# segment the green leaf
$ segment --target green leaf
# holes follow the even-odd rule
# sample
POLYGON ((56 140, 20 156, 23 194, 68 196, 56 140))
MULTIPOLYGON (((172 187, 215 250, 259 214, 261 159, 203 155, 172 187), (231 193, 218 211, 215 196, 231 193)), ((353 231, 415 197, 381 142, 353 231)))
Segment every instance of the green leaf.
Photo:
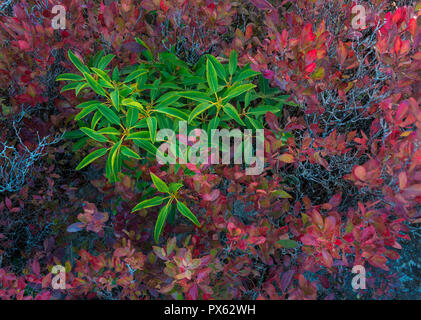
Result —
POLYGON ((108 54, 108 55, 101 58, 98 64, 98 69, 102 70, 106 70, 105 69, 109 64, 115 56, 116 55, 110 54, 108 54))
POLYGON ((284 248, 290 249, 297 248, 299 245, 299 243, 293 240, 280 240, 276 242, 281 245, 284 248))
POLYGON ((213 130, 217 129, 220 122, 220 118, 218 117, 213 117, 209 123, 208 127, 208 131, 207 131, 209 136, 211 136, 212 132, 212 130, 213 130))
POLYGON ((80 75, 79 75, 71 73, 66 73, 59 75, 56 79, 56 81, 82 81, 85 79, 80 75))
POLYGON ((92 100, 88 101, 81 103, 80 104, 75 107, 79 109, 80 109, 88 107, 94 105, 102 104, 102 102, 95 100, 92 100))
POLYGON ((159 196, 156 196, 156 197, 149 199, 143 201, 139 203, 133 208, 131 212, 133 213, 133 212, 141 210, 146 208, 153 207, 159 205, 163 202, 164 198, 159 196))
POLYGON ((126 119, 127 127, 129 127, 129 128, 135 125, 138 120, 139 116, 139 112, 138 109, 134 108, 129 108, 127 114, 126 119))
POLYGON ((75 89, 75 95, 78 96, 78 95, 82 89, 86 88, 87 86, 88 88, 88 85, 85 81, 84 83, 80 83, 75 89))
POLYGON ((139 69, 132 72, 128 75, 124 81, 124 83, 127 83, 147 73, 147 70, 141 69, 139 69))
POLYGON ((140 139, 134 139, 134 143, 141 148, 145 150, 154 156, 156 156, 156 154, 158 150, 153 144, 148 141, 147 141, 140 139))
POLYGON ((181 120, 188 120, 189 116, 189 115, 182 111, 181 110, 169 107, 160 107, 153 111, 164 114, 166 114, 166 115, 174 117, 181 120))
POLYGON ((98 133, 110 135, 120 135, 121 133, 120 131, 112 127, 105 127, 107 128, 103 128, 97 131, 98 133))
POLYGON ((168 185, 157 176, 151 172, 150 174, 153 182, 158 191, 165 193, 170 193, 168 185))
POLYGON ((250 123, 254 129, 263 129, 263 125, 257 121, 257 120, 246 115, 246 118, 250 123))
POLYGON ((237 64, 238 54, 235 50, 232 50, 230 54, 229 60, 229 64, 228 67, 230 75, 232 76, 235 72, 237 68, 237 64))
POLYGON ((95 92, 100 95, 105 96, 106 96, 106 92, 105 91, 91 75, 87 73, 84 73, 84 75, 86 79, 88 84, 94 91, 95 92))
POLYGON ((80 59, 69 50, 68 53, 69 58, 70 60, 81 73, 90 73, 89 68, 82 63, 80 59))
POLYGON ((63 139, 77 139, 83 137, 85 137, 85 134, 79 130, 74 130, 72 131, 66 131, 63 135, 63 139))
POLYGON ((94 67, 98 67, 98 64, 100 60, 104 55, 104 51, 102 50, 100 51, 98 51, 92 59, 91 57, 91 64, 89 65, 92 65, 94 67))
POLYGON ((201 103, 192 110, 189 116, 188 122, 190 123, 192 121, 198 116, 202 113, 206 111, 208 109, 213 106, 213 104, 206 102, 202 103, 201 103))
POLYGON ((113 175, 115 176, 118 171, 119 173, 119 160, 118 162, 120 148, 122 141, 121 139, 120 141, 113 146, 110 151, 109 155, 110 169, 111 175, 113 175))
POLYGON ((183 185, 182 183, 171 183, 170 182, 169 187, 170 192, 175 193, 177 193, 180 188, 184 186, 183 185))
POLYGON ((250 90, 255 87, 257 87, 253 84, 245 84, 243 85, 233 86, 226 91, 223 96, 223 101, 227 101, 244 93, 250 90))
POLYGON ((181 214, 193 222, 196 226, 200 227, 200 224, 197 218, 196 217, 186 205, 179 201, 177 201, 177 207, 181 214))
POLYGON ((281 198, 292 198, 292 196, 283 190, 275 190, 277 191, 273 191, 272 193, 281 198))
POLYGON ((136 37, 135 39, 137 43, 138 43, 147 49, 143 54, 147 59, 148 61, 152 61, 153 59, 152 51, 151 50, 147 44, 142 40, 141 39, 136 37))
POLYGON ((165 206, 162 207, 158 215, 158 217, 155 226, 154 234, 154 238, 157 244, 159 241, 159 237, 162 231, 169 212, 171 210, 169 210, 171 205, 169 201, 165 206))
POLYGON ((149 117, 145 120, 147 120, 147 123, 151 139, 152 143, 154 143, 156 138, 157 132, 157 119, 154 117, 149 117))
POLYGON ((85 146, 88 142, 89 137, 86 137, 85 135, 85 137, 79 140, 72 144, 72 151, 75 152, 75 151, 79 150, 85 146))
POLYGON ((247 114, 252 115, 257 115, 255 116, 264 115, 269 111, 275 114, 280 111, 280 109, 273 106, 266 105, 262 105, 255 108, 247 110, 247 114))
POLYGON ((98 133, 95 131, 87 127, 83 127, 79 129, 91 138, 99 142, 108 142, 108 139, 104 136, 102 134, 98 133))
POLYGON ((260 72, 257 72, 249 68, 244 68, 242 71, 233 78, 233 82, 239 82, 249 78, 254 77, 261 74, 260 72))
POLYGON ((131 158, 138 159, 138 160, 142 158, 137 154, 137 153, 126 146, 123 145, 121 148, 121 153, 126 156, 131 158))
POLYGON ((116 109, 118 112, 120 109, 120 101, 119 94, 118 90, 113 90, 115 91, 111 92, 110 97, 113 105, 116 109))
POLYGON ((203 93, 198 91, 186 91, 182 92, 179 92, 178 95, 185 98, 196 101, 201 102, 207 102, 212 103, 212 99, 210 97, 203 93))
POLYGON ((116 66, 113 71, 112 78, 112 80, 118 82, 119 80, 120 74, 117 66, 116 66))
POLYGON ((163 94, 156 102, 156 107, 157 109, 169 106, 173 104, 177 101, 179 100, 180 96, 178 95, 174 92, 170 92, 163 94))
POLYGON ((120 125, 120 119, 117 114, 105 105, 103 104, 101 104, 97 106, 102 115, 110 122, 113 124, 118 125, 120 125))
POLYGON ((98 105, 96 104, 92 104, 94 105, 91 105, 82 109, 82 111, 75 116, 74 120, 77 121, 82 119, 89 114, 95 110, 96 110, 98 105))
POLYGON ((218 81, 216 71, 213 65, 208 58, 206 65, 206 75, 208 84, 213 94, 214 93, 217 91, 218 87, 218 81))
POLYGON ((82 82, 71 82, 73 83, 69 83, 62 87, 62 90, 61 88, 60 93, 71 90, 75 89, 75 90, 80 86, 85 84, 86 86, 86 83, 82 82))
POLYGON ((152 89, 150 91, 150 100, 153 102, 155 100, 159 90, 160 79, 156 79, 153 84, 152 87, 152 89))
POLYGON ((226 72, 224 66, 213 56, 208 54, 207 57, 208 60, 206 61, 210 61, 215 69, 216 73, 217 73, 218 77, 226 82, 226 72))
POLYGON ((102 70, 92 67, 91 69, 93 70, 95 74, 96 74, 106 83, 109 88, 113 88, 114 87, 112 83, 111 84, 111 80, 107 73, 102 70))
POLYGON ((249 106, 251 99, 251 95, 252 91, 250 90, 251 91, 247 91, 247 93, 245 95, 244 102, 244 106, 245 108, 249 106))
POLYGON ((102 156, 106 154, 108 150, 106 148, 102 148, 97 150, 96 150, 86 156, 79 164, 76 169, 76 170, 80 170, 102 156))
POLYGON ((148 131, 141 131, 133 133, 132 133, 127 136, 126 139, 131 140, 136 140, 138 139, 143 140, 148 140, 150 139, 150 135, 148 131))
POLYGON ((226 114, 233 119, 238 123, 243 126, 245 126, 245 124, 241 118, 240 117, 237 111, 231 104, 228 103, 223 105, 223 109, 226 114))
POLYGON ((92 119, 91 124, 91 129, 95 129, 96 126, 102 117, 102 114, 98 111, 96 111, 92 119))
POLYGON ((127 98, 129 99, 124 99, 121 103, 122 105, 127 106, 133 107, 139 109, 137 110, 143 111, 144 109, 144 107, 139 102, 135 101, 131 98, 127 98))
MULTIPOLYGON (((310 217, 307 215, 303 213, 302 212, 302 217, 303 225, 305 226, 307 223, 308 222, 310 221, 310 217)), ((345 232, 348 233, 348 231, 345 232)))

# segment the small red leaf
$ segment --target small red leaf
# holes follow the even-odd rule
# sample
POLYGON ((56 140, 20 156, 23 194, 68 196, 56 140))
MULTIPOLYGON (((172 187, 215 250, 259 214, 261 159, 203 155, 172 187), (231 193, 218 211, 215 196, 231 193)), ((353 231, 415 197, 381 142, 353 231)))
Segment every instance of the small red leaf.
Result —
POLYGON ((394 46, 394 50, 396 55, 400 55, 399 54, 401 50, 402 45, 402 41, 400 37, 398 35, 395 40, 394 46))
POLYGON ((7 197, 6 196, 5 201, 6 206, 10 211, 12 208, 12 204, 11 200, 7 197))
POLYGON ((34 260, 32 264, 32 269, 34 273, 34 274, 38 276, 40 273, 40 266, 38 261, 36 260, 34 260))
POLYGON ((343 42, 341 41, 339 41, 339 44, 337 48, 337 52, 338 60, 341 65, 343 65, 347 57, 347 50, 343 42))
POLYGON ((310 73, 314 71, 317 65, 316 66, 316 62, 315 64, 314 62, 310 64, 305 67, 305 71, 306 73, 310 73))
POLYGON ((401 190, 405 189, 405 188, 407 184, 407 176, 405 172, 401 172, 399 175, 399 187, 401 190))
POLYGON ((221 192, 217 189, 214 189, 211 193, 208 194, 204 194, 203 196, 203 200, 208 201, 214 201, 219 197, 220 193, 221 192))
POLYGON ((358 166, 356 167, 355 167, 353 172, 355 177, 360 180, 364 180, 366 177, 366 169, 362 166, 358 166))
POLYGON ((317 50, 315 49, 308 51, 305 57, 305 61, 306 65, 308 65, 312 63, 316 60, 317 54, 317 50))

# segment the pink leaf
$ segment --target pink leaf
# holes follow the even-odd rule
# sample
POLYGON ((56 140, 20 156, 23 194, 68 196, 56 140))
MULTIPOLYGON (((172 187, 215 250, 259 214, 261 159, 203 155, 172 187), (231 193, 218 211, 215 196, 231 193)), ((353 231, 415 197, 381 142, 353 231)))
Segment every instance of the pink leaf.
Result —
POLYGON ((281 289, 284 293, 287 290, 292 280, 293 276, 295 272, 294 270, 289 270, 284 273, 283 274, 281 278, 280 285, 281 285, 281 289))
POLYGON ((264 0, 250 0, 251 3, 255 5, 258 9, 265 10, 267 10, 274 9, 274 8, 268 1, 264 0))
POLYGON ((217 189, 214 189, 211 193, 208 194, 204 194, 203 196, 203 200, 208 201, 214 201, 219 197, 220 193, 221 192, 217 189))

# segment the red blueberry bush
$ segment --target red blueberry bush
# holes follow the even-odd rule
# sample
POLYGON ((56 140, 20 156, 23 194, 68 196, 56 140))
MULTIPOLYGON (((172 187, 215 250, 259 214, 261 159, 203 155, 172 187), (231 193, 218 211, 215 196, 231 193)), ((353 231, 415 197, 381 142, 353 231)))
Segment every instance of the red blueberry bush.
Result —
POLYGON ((159 1, 21 1, 8 1, 0 10, 0 293, 0 299, 395 299, 403 290, 397 266, 421 220, 421 2, 368 0, 357 3, 365 8, 365 17, 355 29, 355 1, 341 0, 159 1), (106 158, 97 160, 79 171, 75 168, 105 141, 117 143, 107 110, 81 116, 82 105, 98 99, 122 118, 129 117, 122 101, 129 96, 147 110, 144 120, 136 112, 137 129, 153 130, 153 101, 158 94, 174 100, 164 106, 169 124, 157 116, 154 129, 167 127, 185 116, 191 126, 264 129, 264 171, 258 175, 247 175, 243 164, 198 165, 162 165, 145 149, 145 143, 122 143, 136 154, 116 159, 118 169, 111 180, 106 158), (179 186, 173 200, 185 204, 199 223, 170 211, 159 237, 153 237, 163 205, 147 206, 132 212, 141 201, 163 196, 155 176, 166 186, 179 186), (216 115, 209 106, 193 117, 206 95, 237 90, 244 89, 230 102, 233 109, 215 101, 216 115), (66 7, 66 29, 54 30, 51 25, 52 7, 58 3, 66 7), (355 264, 367 269, 367 289, 352 290, 351 283, 355 264), (55 79, 67 73, 78 81, 88 78, 82 68, 92 71, 92 82, 77 89, 55 79), (53 288, 56 264, 65 267, 66 289, 53 288), (118 89, 116 98, 102 95, 95 83, 118 89), (94 67, 101 64, 101 53, 115 57, 94 75, 94 67), (148 77, 138 74, 127 81, 127 76, 143 68, 148 71, 148 77))

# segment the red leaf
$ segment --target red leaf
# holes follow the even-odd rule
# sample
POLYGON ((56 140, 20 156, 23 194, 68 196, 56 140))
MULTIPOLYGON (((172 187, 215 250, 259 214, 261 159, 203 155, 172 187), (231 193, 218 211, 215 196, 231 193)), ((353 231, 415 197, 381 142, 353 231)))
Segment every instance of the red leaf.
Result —
POLYGON ((408 30, 411 34, 414 38, 415 37, 417 29, 416 19, 414 18, 413 18, 409 21, 408 26, 408 30))
POLYGON ((336 194, 329 200, 329 204, 333 206, 331 207, 335 207, 339 206, 342 200, 341 193, 338 193, 336 194))
POLYGON ((163 9, 164 13, 168 13, 167 12, 169 8, 165 3, 163 0, 160 1, 160 7, 162 11, 163 9))
POLYGON ((399 187, 401 190, 405 189, 405 188, 407 184, 407 176, 405 172, 401 172, 399 175, 399 187))
POLYGON ((38 261, 36 260, 34 260, 32 264, 32 269, 34 273, 34 274, 38 276, 40 273, 40 266, 38 261))
POLYGON ((197 300, 198 294, 198 289, 197 284, 193 284, 189 291, 189 293, 191 297, 193 300, 197 300))
POLYGON ((322 249, 322 261, 326 266, 330 268, 332 266, 333 262, 332 256, 331 256, 329 252, 328 252, 324 249, 322 249))
POLYGON ((313 246, 317 246, 318 244, 316 240, 311 236, 307 234, 303 236, 300 239, 300 240, 304 245, 313 246))
POLYGON ((252 25, 250 24, 248 25, 247 26, 245 32, 245 36, 246 40, 250 39, 253 33, 252 25))
POLYGON ((30 48, 29 43, 25 41, 21 40, 18 40, 18 44, 20 49, 23 50, 29 50, 30 48))
POLYGON ((394 51, 396 55, 400 55, 399 54, 401 50, 402 45, 402 41, 400 37, 398 35, 395 40, 394 47, 394 51))
POLYGON ((278 117, 274 114, 273 113, 268 111, 266 114, 266 121, 271 129, 276 132, 280 131, 281 130, 279 126, 278 117))
POLYGON ((268 1, 264 0, 250 0, 251 3, 255 5, 258 9, 265 10, 267 10, 274 9, 274 8, 268 1))
POLYGON ((6 196, 5 201, 6 206, 10 211, 12 208, 12 204, 11 200, 7 197, 6 196))
POLYGON ((353 173, 356 178, 360 180, 364 180, 366 177, 366 169, 362 166, 358 166, 354 168, 353 173))
POLYGON ((316 60, 317 54, 317 50, 315 49, 308 51, 305 57, 305 64, 308 65, 312 63, 316 60))
POLYGON ((341 41, 339 41, 339 44, 337 48, 337 53, 338 59, 340 64, 343 65, 347 57, 347 50, 343 42, 341 41))
POLYGON ((214 201, 219 197, 220 193, 221 192, 217 189, 214 189, 211 193, 208 194, 204 194, 203 196, 203 200, 208 201, 214 201))
POLYGON ((421 184, 415 184, 407 187, 403 192, 403 196, 407 199, 413 199, 419 196, 421 196, 421 184))
POLYGON ((367 260, 369 263, 376 267, 377 267, 384 269, 386 271, 390 269, 386 266, 387 258, 381 255, 376 255, 367 260))
POLYGON ((314 71, 317 65, 316 66, 316 62, 315 64, 314 62, 310 64, 305 67, 305 71, 306 73, 310 73, 314 71))
POLYGON ((209 9, 213 12, 215 9, 215 4, 212 2, 210 3, 209 4, 207 7, 209 9))

